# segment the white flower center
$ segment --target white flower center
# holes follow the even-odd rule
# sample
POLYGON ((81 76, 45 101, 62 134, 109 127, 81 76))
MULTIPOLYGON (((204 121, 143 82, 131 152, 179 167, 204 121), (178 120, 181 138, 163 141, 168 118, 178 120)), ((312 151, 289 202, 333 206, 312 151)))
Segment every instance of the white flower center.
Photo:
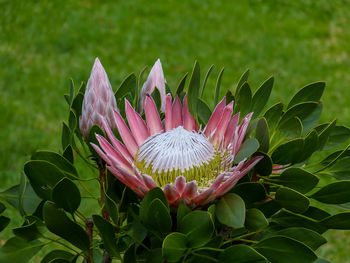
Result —
POLYGON ((152 167, 152 173, 166 173, 170 171, 180 171, 182 173, 195 167, 200 167, 205 164, 208 164, 215 156, 215 148, 204 135, 186 130, 181 126, 178 127, 163 133, 156 134, 148 138, 139 148, 136 161, 138 163, 143 163, 143 168, 146 169, 152 167))

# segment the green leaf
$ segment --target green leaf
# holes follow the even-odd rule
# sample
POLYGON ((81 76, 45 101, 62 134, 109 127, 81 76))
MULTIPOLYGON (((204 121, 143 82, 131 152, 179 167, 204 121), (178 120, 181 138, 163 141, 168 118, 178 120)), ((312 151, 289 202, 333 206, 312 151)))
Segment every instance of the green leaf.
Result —
POLYGON ((71 145, 72 138, 72 134, 69 128, 65 122, 63 122, 62 133, 61 141, 62 145, 62 149, 65 149, 70 143, 71 145))
POLYGON ((246 214, 245 225, 248 230, 253 231, 257 231, 265 228, 268 226, 268 222, 264 215, 259 209, 254 208, 246 210, 246 214))
POLYGON ((203 246, 210 241, 211 238, 214 231, 214 226, 213 222, 209 213, 204 211, 197 210, 192 212, 191 212, 184 216, 180 222, 178 226, 178 231, 186 235, 187 243, 189 247, 193 248, 197 248, 203 246))
POLYGON ((146 228, 139 222, 135 220, 130 225, 130 227, 127 233, 128 233, 129 236, 139 244, 143 242, 147 235, 147 228, 146 228))
POLYGON ((4 230, 8 225, 10 223, 10 219, 9 218, 4 216, 0 216, 0 232, 4 230))
POLYGON ((283 105, 280 101, 280 103, 275 104, 268 109, 265 113, 264 116, 267 122, 269 129, 270 133, 272 131, 280 119, 283 112, 283 105))
POLYGON ((100 216, 98 215, 94 215, 92 216, 95 227, 96 226, 100 233, 102 238, 104 247, 106 250, 110 255, 115 257, 120 258, 120 254, 118 250, 118 248, 116 244, 116 240, 114 232, 114 227, 106 220, 100 216))
POLYGON ((166 236, 166 237, 163 242, 162 249, 163 258, 169 262, 176 262, 180 260, 187 248, 186 247, 187 240, 185 235, 181 233, 175 232, 166 236))
POLYGON ((151 96, 153 99, 155 103, 158 110, 159 111, 160 111, 161 105, 161 97, 160 93, 158 89, 154 89, 154 90, 151 95, 151 96))
POLYGON ((176 90, 176 95, 180 96, 184 89, 186 81, 188 74, 189 73, 186 73, 179 83, 176 90))
POLYGON ((293 212, 299 213, 303 213, 304 212, 308 209, 310 202, 308 198, 300 193, 290 188, 284 187, 280 187, 277 191, 275 197, 276 201, 283 207, 293 212))
POLYGON ((52 192, 52 199, 58 207, 62 208, 66 211, 70 213, 74 213, 78 208, 80 204, 81 200, 81 197, 80 192, 78 188, 72 181, 67 178, 64 178, 56 184, 52 192))
POLYGON ((239 90, 244 83, 247 82, 249 75, 250 70, 248 68, 242 75, 240 78, 236 88, 235 96, 236 98, 236 94, 237 96, 239 90))
POLYGON ((350 212, 341 212, 343 213, 339 213, 326 218, 321 221, 321 224, 330 229, 349 230, 350 228, 350 212))
POLYGON ((80 249, 83 250, 88 250, 90 246, 89 239, 87 235, 83 229, 76 223, 70 220, 64 212, 63 210, 58 208, 54 203, 48 201, 44 203, 43 212, 43 217, 47 227, 49 231, 61 237, 80 249))
POLYGON ((219 101, 219 97, 221 82, 222 76, 224 72, 224 68, 222 68, 218 76, 216 84, 215 93, 214 105, 217 105, 219 101))
POLYGON ((91 152, 96 158, 100 158, 100 156, 99 156, 91 145, 91 143, 93 143, 97 145, 99 145, 99 142, 97 141, 96 134, 98 134, 104 137, 105 137, 104 133, 101 128, 96 125, 94 125, 90 128, 87 140, 88 144, 88 146, 91 152))
POLYGON ((249 138, 244 141, 236 155, 234 161, 236 163, 238 163, 247 158, 257 151, 259 147, 259 143, 257 139, 253 138, 249 138))
POLYGON ((177 224, 178 226, 180 222, 184 216, 191 212, 191 209, 184 204, 182 203, 180 203, 179 207, 178 205, 177 214, 177 224))
POLYGON ((270 233, 272 234, 268 236, 283 236, 291 238, 301 242, 309 247, 313 250, 315 250, 328 241, 323 237, 323 236, 316 232, 312 230, 306 228, 300 227, 290 227, 292 228, 287 228, 276 232, 270 233))
POLYGON ((71 262, 74 260, 75 256, 67 251, 63 250, 52 250, 54 251, 50 251, 42 260, 41 263, 50 263, 54 260, 61 259, 66 260, 70 262, 71 262))
POLYGON ((230 192, 237 194, 242 198, 247 206, 248 206, 256 202, 261 201, 266 199, 266 192, 264 187, 261 183, 255 182, 244 182, 246 183, 241 183, 236 185, 230 192))
POLYGON ((110 217, 115 224, 118 224, 119 215, 119 211, 118 207, 116 203, 110 196, 105 193, 104 204, 107 210, 110 217))
POLYGON ((219 221, 223 224, 232 227, 236 228, 241 227, 244 225, 245 217, 245 204, 243 200, 240 196, 237 195, 232 193, 229 193, 222 197, 219 201, 217 205, 216 211, 216 215, 219 221))
POLYGON ((4 212, 6 210, 6 206, 1 202, 0 203, 0 214, 4 212))
POLYGON ((256 129, 256 134, 255 136, 259 143, 260 147, 259 146, 259 151, 267 153, 269 149, 269 133, 267 123, 265 118, 261 118, 258 122, 256 129))
POLYGON ((327 168, 328 168, 335 164, 336 162, 337 161, 341 159, 341 158, 350 157, 350 150, 348 150, 349 145, 345 150, 343 150, 337 151, 331 154, 322 160, 321 163, 323 166, 327 166, 327 168))
POLYGON ((298 163, 303 150, 304 144, 304 140, 302 139, 295 139, 283 144, 282 144, 275 149, 271 156, 274 163, 279 164, 291 164, 298 163))
POLYGON ((304 263, 308 263, 312 262, 318 258, 313 251, 308 247, 296 240, 289 238, 281 236, 275 236, 262 240, 258 243, 252 246, 253 248, 263 255, 270 261, 276 263, 288 263, 293 262, 304 263))
POLYGON ((257 203, 255 205, 256 209, 257 208, 264 213, 265 217, 268 218, 269 218, 281 209, 281 206, 273 199, 263 202, 257 203))
POLYGON ((287 108, 289 109, 293 106, 302 102, 315 101, 319 101, 324 91, 325 86, 325 82, 316 82, 309 84, 298 91, 293 97, 289 103, 287 108))
POLYGON ((6 242, 4 246, 0 248, 0 262, 14 262, 23 263, 27 262, 42 248, 44 244, 40 242, 36 241, 29 242, 17 237, 13 237, 6 242))
MULTIPOLYGON (((325 146, 328 140, 331 133, 336 125, 336 120, 334 120, 326 126, 320 133, 319 131, 319 142, 318 149, 323 149, 325 146)), ((317 128, 316 126, 316 130, 317 132, 317 128)))
POLYGON ((307 136, 304 141, 303 153, 302 154, 299 160, 300 161, 304 161, 308 159, 318 148, 318 135, 316 131, 317 130, 312 130, 307 136))
POLYGON ((202 98, 204 91, 204 90, 206 86, 207 80, 214 66, 215 65, 211 65, 208 70, 204 78, 203 82, 201 86, 201 88, 199 92, 199 98, 202 98))
POLYGON ((192 115, 196 117, 197 115, 197 105, 199 92, 200 86, 200 68, 198 62, 196 61, 194 65, 190 81, 187 96, 187 101, 189 110, 192 115))
POLYGON ((336 147, 347 141, 350 137, 350 129, 344 126, 334 126, 331 132, 328 140, 325 149, 331 149, 336 147))
POLYGON ((339 180, 350 180, 350 157, 347 157, 337 160, 333 166, 329 167, 325 170, 327 173, 331 175, 335 178, 339 180))
POLYGON ((54 187, 58 182, 64 178, 64 174, 54 165, 46 161, 37 160, 33 160, 28 162, 24 165, 24 171, 30 182, 34 190, 39 197, 46 200, 50 200, 52 191, 54 187))
POLYGON ((130 93, 132 98, 135 98, 135 96, 138 91, 137 83, 137 79, 134 73, 132 73, 126 77, 123 81, 120 86, 117 90, 115 94, 116 99, 118 100, 122 99, 129 93, 130 93))
POLYGON ((303 131, 303 135, 306 135, 311 129, 315 127, 319 120, 323 109, 323 105, 322 102, 319 102, 318 106, 305 118, 302 121, 303 131))
POLYGON ((255 171, 260 175, 263 176, 268 176, 272 173, 272 169, 273 165, 272 160, 269 155, 266 154, 258 151, 252 156, 263 156, 263 159, 260 160, 255 167, 255 171))
POLYGON ((49 151, 37 151, 31 156, 31 160, 41 160, 46 161, 54 165, 67 175, 70 179, 77 179, 78 175, 78 173, 76 169, 70 161, 69 161, 61 155, 57 153, 49 151))
POLYGON ((164 205, 164 203, 159 199, 157 198, 153 200, 152 201, 147 212, 147 216, 146 220, 144 220, 145 225, 150 228, 158 232, 162 233, 166 233, 170 232, 172 224, 172 222, 168 207, 164 205))
POLYGON ((286 186, 302 193, 306 193, 310 191, 318 184, 319 178, 316 176, 300 168, 297 168, 293 167, 284 171, 280 176, 273 179, 273 182, 282 185, 286 186))
POLYGON ((277 127, 279 133, 277 133, 278 135, 274 137, 278 137, 277 138, 282 136, 288 139, 292 139, 298 137, 300 137, 302 134, 303 128, 301 120, 297 117, 293 117, 277 127))
MULTIPOLYGON (((84 97, 84 93, 83 93, 79 91, 73 100, 71 108, 73 109, 76 115, 77 116, 81 116, 82 106, 84 97)), ((63 148, 65 148, 64 146, 63 148)))
POLYGON ((307 217, 317 220, 321 220, 331 215, 327 212, 317 207, 310 206, 308 210, 302 214, 305 215, 307 217))
POLYGON ((75 111, 70 110, 69 119, 68 121, 69 127, 71 131, 75 131, 75 130, 77 127, 77 118, 74 112, 75 111))
POLYGON ((26 183, 26 186, 23 194, 22 190, 24 189, 21 189, 20 185, 16 185, 0 193, 0 197, 2 198, 16 209, 20 210, 20 207, 23 207, 23 210, 27 213, 33 213, 36 209, 41 201, 42 200, 38 197, 29 183, 26 183), (20 194, 22 198, 20 199, 20 194))
POLYGON ((264 108, 267 103, 271 93, 271 91, 273 87, 274 81, 274 77, 272 76, 266 80, 258 89, 253 96, 252 101, 252 112, 254 112, 253 117, 254 118, 258 116, 264 108))
POLYGON ((164 262, 162 254, 162 249, 160 248, 156 248, 149 251, 147 256, 146 259, 145 263, 162 263, 164 262))
POLYGON ((350 202, 350 181, 342 181, 338 182, 335 182, 327 185, 323 187, 311 196, 313 198, 323 203, 330 204, 341 204, 345 203, 350 202))
POLYGON ((233 262, 238 263, 242 263, 263 262, 268 260, 253 248, 249 246, 245 245, 241 244, 243 245, 235 245, 227 248, 220 254, 218 258, 218 262, 223 263, 231 263, 233 262))
POLYGON ((249 85, 246 81, 240 88, 238 92, 235 96, 236 99, 234 107, 235 108, 235 112, 240 112, 242 117, 243 116, 244 116, 250 111, 252 99, 252 93, 249 85))
MULTIPOLYGON (((38 229, 36 220, 31 222, 27 222, 23 225, 20 227, 15 228, 13 229, 13 233, 17 236, 22 238, 28 241, 31 241, 36 239, 40 237, 41 235, 38 229)), ((38 218, 37 220, 39 220, 38 218)))
POLYGON ((315 231, 322 234, 323 232, 327 230, 327 229, 316 220, 312 218, 308 217, 304 215, 294 213, 287 210, 282 209, 281 211, 272 217, 272 222, 284 227, 304 227, 315 231))
POLYGON ((68 145, 64 150, 63 154, 62 154, 64 158, 70 162, 72 165, 74 162, 74 157, 72 147, 71 145, 68 145))
POLYGON ((212 113, 209 107, 203 100, 199 99, 198 100, 198 115, 200 122, 204 125, 206 125, 207 124, 212 113))
POLYGON ((155 188, 151 189, 145 196, 141 202, 140 209, 139 213, 140 215, 141 220, 145 221, 147 219, 148 215, 149 208, 153 200, 158 198, 169 210, 169 205, 167 200, 165 196, 163 191, 158 187, 155 188))
POLYGON ((283 115, 279 123, 279 125, 282 125, 289 120, 295 117, 298 117, 302 122, 308 115, 309 117, 310 113, 314 111, 318 105, 318 103, 316 102, 306 102, 298 104, 297 104, 287 110, 283 115))

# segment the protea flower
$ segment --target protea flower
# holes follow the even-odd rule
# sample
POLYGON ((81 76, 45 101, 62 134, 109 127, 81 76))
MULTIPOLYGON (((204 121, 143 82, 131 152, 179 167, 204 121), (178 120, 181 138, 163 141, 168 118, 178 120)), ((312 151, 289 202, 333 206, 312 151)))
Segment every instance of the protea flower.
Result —
POLYGON ((225 98, 217 105, 204 130, 199 129, 194 117, 190 114, 185 96, 182 106, 177 96, 172 104, 172 96, 168 94, 165 101, 165 118, 162 123, 153 99, 148 95, 145 100, 145 115, 146 123, 132 107, 129 102, 125 100, 125 109, 128 127, 118 111, 114 111, 114 121, 123 142, 119 141, 113 134, 107 121, 103 121, 104 128, 111 144, 102 136, 96 135, 101 148, 93 144, 94 148, 107 164, 107 168, 122 182, 142 198, 149 190, 157 186, 162 188, 171 206, 176 206, 181 202, 193 207, 204 205, 228 192, 262 157, 255 157, 249 160, 244 160, 237 164, 234 163, 234 158, 241 146, 246 134, 247 126, 253 114, 248 114, 239 125, 239 113, 231 117, 233 110, 233 102, 226 105, 225 98))
POLYGON ((102 119, 104 119, 113 130, 115 127, 115 123, 113 119, 113 111, 117 106, 115 97, 113 92, 107 75, 103 67, 98 58, 96 58, 92 69, 90 77, 88 81, 85 93, 82 108, 82 114, 79 122, 81 133, 86 139, 92 126, 96 125, 102 128, 102 119))

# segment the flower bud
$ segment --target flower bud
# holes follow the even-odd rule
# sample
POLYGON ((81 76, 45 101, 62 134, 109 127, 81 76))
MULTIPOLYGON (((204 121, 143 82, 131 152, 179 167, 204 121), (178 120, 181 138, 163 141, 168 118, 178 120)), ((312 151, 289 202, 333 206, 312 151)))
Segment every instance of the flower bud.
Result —
POLYGON ((113 119, 113 109, 117 108, 115 97, 110 83, 107 75, 103 67, 98 58, 96 58, 94 65, 92 69, 90 77, 88 81, 85 93, 82 108, 82 114, 80 117, 79 122, 81 133, 86 139, 92 126, 96 125, 103 128, 102 122, 102 118, 104 118, 111 129, 113 130, 115 126, 113 119))
POLYGON ((141 114, 144 109, 145 105, 146 97, 151 95, 156 87, 159 91, 161 98, 161 111, 164 112, 165 110, 165 86, 166 80, 165 80, 163 71, 161 63, 159 59, 155 62, 155 63, 150 72, 148 77, 141 90, 139 102, 139 111, 141 114))

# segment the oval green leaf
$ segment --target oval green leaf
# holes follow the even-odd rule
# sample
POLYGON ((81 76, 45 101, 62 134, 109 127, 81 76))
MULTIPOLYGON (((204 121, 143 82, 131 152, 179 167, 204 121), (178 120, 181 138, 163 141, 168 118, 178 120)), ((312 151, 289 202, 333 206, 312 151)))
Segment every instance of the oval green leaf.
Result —
POLYGON ((219 201, 217 205, 216 211, 216 215, 219 221, 223 224, 231 227, 238 228, 243 226, 245 221, 245 204, 242 198, 236 194, 230 193, 222 197, 219 201))

